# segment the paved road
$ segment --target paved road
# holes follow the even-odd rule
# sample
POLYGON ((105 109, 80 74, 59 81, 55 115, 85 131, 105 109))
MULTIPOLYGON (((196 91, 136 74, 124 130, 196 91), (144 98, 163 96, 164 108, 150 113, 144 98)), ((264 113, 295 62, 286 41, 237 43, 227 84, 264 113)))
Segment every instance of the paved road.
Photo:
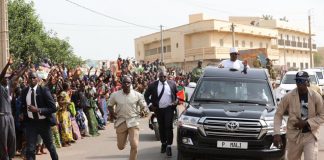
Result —
MULTIPOLYGON (((91 137, 80 140, 75 144, 72 144, 72 146, 57 149, 59 156, 60 160, 124 160, 128 159, 130 148, 129 144, 123 151, 118 150, 116 144, 116 136, 115 131, 112 124, 109 124, 106 130, 99 132, 102 134, 98 137, 91 137)), ((174 139, 174 145, 172 148, 173 153, 173 157, 169 158, 166 158, 165 154, 160 154, 160 141, 155 141, 154 132, 148 128, 148 119, 141 119, 140 142, 138 152, 138 160, 163 160, 167 159, 171 160, 176 160, 176 154, 177 156, 176 147, 176 139, 174 139)), ((51 157, 47 154, 45 155, 37 156, 37 160, 47 160, 51 157)))
MULTIPOLYGON (((100 131, 101 135, 98 137, 90 137, 77 141, 77 143, 69 147, 57 149, 60 159, 61 160, 120 160, 124 160, 128 159, 130 149, 129 145, 122 151, 118 150, 116 144, 116 137, 115 130, 112 124, 109 124, 106 130, 100 131)), ((160 142, 155 141, 154 132, 148 128, 148 119, 141 119, 140 142, 138 152, 138 160, 166 160, 164 159, 173 160, 177 160, 176 137, 175 133, 174 144, 172 148, 173 156, 170 158, 166 158, 165 154, 160 154, 160 142)), ((320 146, 319 159, 324 159, 324 125, 322 128, 320 146)), ((37 156, 37 160, 49 160, 50 158, 48 154, 46 155, 37 156)), ((13 160, 18 160, 17 158, 13 160)), ((176 132, 176 129, 173 130, 176 132)))

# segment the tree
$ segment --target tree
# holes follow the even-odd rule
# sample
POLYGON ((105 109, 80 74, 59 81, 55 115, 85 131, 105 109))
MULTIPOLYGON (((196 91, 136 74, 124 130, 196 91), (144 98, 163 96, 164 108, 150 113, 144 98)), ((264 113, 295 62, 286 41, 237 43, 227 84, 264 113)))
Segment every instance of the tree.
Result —
POLYGON ((68 41, 59 39, 53 31, 46 32, 43 24, 39 19, 35 11, 33 2, 27 3, 23 0, 9 0, 8 5, 9 29, 9 38, 10 54, 14 57, 16 66, 18 63, 30 60, 34 63, 38 63, 44 58, 49 58, 56 63, 72 62, 72 61, 77 63, 69 63, 70 67, 76 67, 73 65, 79 63, 80 66, 83 62, 81 58, 74 55, 73 50, 68 41))
POLYGON ((265 14, 266 15, 262 15, 262 19, 267 20, 272 20, 273 18, 273 16, 265 14))
POLYGON ((313 57, 314 61, 314 66, 316 67, 320 67, 324 65, 324 61, 323 60, 324 56, 321 54, 317 52, 313 54, 315 55, 313 57))
POLYGON ((288 20, 285 15, 284 17, 279 19, 281 21, 289 22, 288 21, 288 20))

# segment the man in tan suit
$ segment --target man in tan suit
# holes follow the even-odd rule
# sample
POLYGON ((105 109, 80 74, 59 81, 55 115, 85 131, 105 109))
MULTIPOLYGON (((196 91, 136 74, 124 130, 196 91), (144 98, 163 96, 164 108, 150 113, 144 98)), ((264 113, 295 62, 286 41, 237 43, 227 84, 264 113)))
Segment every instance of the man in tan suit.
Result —
POLYGON ((309 80, 309 76, 307 72, 301 71, 296 74, 296 82, 297 88, 285 95, 279 105, 275 114, 274 121, 274 145, 278 147, 282 144, 280 133, 280 129, 284 113, 288 110, 288 114, 287 131, 286 136, 288 141, 287 146, 288 156, 288 160, 300 160, 303 152, 304 152, 304 160, 317 160, 318 146, 319 133, 319 129, 320 125, 324 122, 324 115, 323 102, 321 96, 315 91, 307 87, 309 80))
POLYGON ((132 89, 131 88, 132 81, 130 77, 126 76, 122 78, 122 89, 112 94, 109 100, 108 106, 111 118, 116 120, 114 126, 116 130, 117 138, 117 145, 120 150, 123 150, 126 146, 127 140, 127 136, 131 147, 129 160, 137 160, 137 152, 139 140, 139 122, 140 114, 142 110, 146 109, 146 103, 142 94, 132 89))

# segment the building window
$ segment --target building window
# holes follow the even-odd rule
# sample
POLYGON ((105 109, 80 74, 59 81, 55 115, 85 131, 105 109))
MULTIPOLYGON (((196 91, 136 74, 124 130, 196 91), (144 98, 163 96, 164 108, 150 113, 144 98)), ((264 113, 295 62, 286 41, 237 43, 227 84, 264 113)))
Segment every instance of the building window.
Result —
POLYGON ((305 43, 306 39, 307 38, 303 38, 303 43, 305 43))
POLYGON ((266 44, 266 48, 268 48, 269 47, 267 42, 266 44))
POLYGON ((297 37, 297 41, 300 42, 300 37, 297 37))
POLYGON ((304 68, 302 61, 300 64, 300 69, 303 70, 304 68))
POLYGON ((289 40, 289 35, 286 35, 286 40, 289 40))
POLYGON ((220 39, 219 42, 221 47, 223 47, 224 43, 223 39, 220 39))
POLYGON ((239 47, 239 43, 238 40, 235 40, 235 47, 239 47))
POLYGON ((305 63, 305 69, 308 69, 308 63, 305 63))
POLYGON ((297 63, 293 62, 293 67, 296 68, 296 64, 297 63))
POLYGON ((280 34, 280 39, 283 39, 283 34, 280 34))
POLYGON ((253 42, 251 40, 250 44, 250 48, 253 48, 253 42))
POLYGON ((292 36, 292 41, 295 41, 295 36, 292 36))
POLYGON ((171 45, 167 45, 169 46, 166 46, 166 52, 171 52, 171 45))
POLYGON ((263 48, 263 44, 264 43, 260 42, 259 47, 262 48, 263 48))
POLYGON ((176 44, 176 48, 178 48, 179 44, 177 42, 176 44))
POLYGON ((287 62, 287 66, 289 69, 290 65, 290 62, 287 62))
POLYGON ((245 47, 245 41, 243 39, 242 43, 242 47, 245 47))

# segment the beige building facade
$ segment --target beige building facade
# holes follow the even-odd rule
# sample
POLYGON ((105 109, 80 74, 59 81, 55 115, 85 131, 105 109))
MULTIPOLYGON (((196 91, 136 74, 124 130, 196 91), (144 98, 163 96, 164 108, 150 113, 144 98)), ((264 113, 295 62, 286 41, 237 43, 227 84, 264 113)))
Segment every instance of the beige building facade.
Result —
MULTIPOLYGON (((282 65, 286 64, 289 67, 295 66, 298 68, 305 68, 309 67, 309 49, 303 46, 305 43, 307 47, 307 34, 305 31, 289 28, 284 26, 278 21, 264 21, 260 18, 256 17, 230 17, 228 21, 209 19, 202 14, 194 14, 189 16, 189 23, 184 25, 169 29, 163 31, 163 43, 164 57, 163 61, 169 66, 176 66, 188 71, 197 66, 197 60, 203 60, 203 65, 214 64, 218 64, 221 60, 229 58, 229 48, 232 47, 232 34, 231 25, 234 24, 235 37, 234 46, 241 50, 261 48, 266 49, 269 58, 273 60, 275 65, 282 65)), ((153 61, 157 59, 161 59, 161 44, 160 31, 152 34, 140 37, 135 39, 135 58, 139 61, 153 61)))

